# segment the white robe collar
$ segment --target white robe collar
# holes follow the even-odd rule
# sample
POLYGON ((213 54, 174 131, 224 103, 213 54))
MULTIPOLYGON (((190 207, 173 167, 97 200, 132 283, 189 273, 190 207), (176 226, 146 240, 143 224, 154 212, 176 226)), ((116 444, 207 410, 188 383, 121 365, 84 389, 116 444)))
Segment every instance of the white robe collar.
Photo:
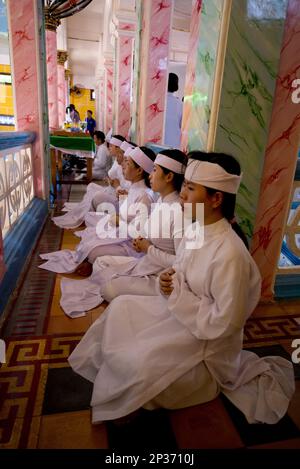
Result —
POLYGON ((222 218, 222 219, 214 223, 207 225, 204 226, 204 234, 205 240, 207 240, 213 237, 218 236, 224 232, 224 233, 229 230, 231 226, 230 224, 226 218, 222 218))

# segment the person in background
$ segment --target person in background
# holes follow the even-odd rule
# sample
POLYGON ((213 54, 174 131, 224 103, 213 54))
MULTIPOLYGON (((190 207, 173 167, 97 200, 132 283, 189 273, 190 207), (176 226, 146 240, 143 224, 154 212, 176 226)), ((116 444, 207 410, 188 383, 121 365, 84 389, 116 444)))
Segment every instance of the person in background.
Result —
MULTIPOLYGON (((102 179, 108 177, 108 171, 112 165, 112 158, 109 153, 107 145, 105 141, 105 134, 101 131, 94 131, 93 136, 96 146, 96 152, 95 157, 93 163, 93 179, 102 179)), ((87 111, 90 112, 92 111, 87 111)))
POLYGON ((96 122, 94 118, 92 116, 93 112, 90 110, 87 111, 87 116, 85 120, 87 125, 86 130, 87 134, 88 132, 92 138, 93 138, 96 126, 96 122))
POLYGON ((70 107, 70 115, 72 122, 78 124, 80 121, 80 116, 77 110, 76 109, 74 104, 70 104, 69 109, 70 107))
POLYGON ((181 132, 182 112, 183 104, 181 100, 173 94, 178 90, 178 82, 179 80, 177 75, 173 73, 169 73, 168 87, 167 102, 165 122, 165 133, 164 144, 176 149, 180 149, 181 132))

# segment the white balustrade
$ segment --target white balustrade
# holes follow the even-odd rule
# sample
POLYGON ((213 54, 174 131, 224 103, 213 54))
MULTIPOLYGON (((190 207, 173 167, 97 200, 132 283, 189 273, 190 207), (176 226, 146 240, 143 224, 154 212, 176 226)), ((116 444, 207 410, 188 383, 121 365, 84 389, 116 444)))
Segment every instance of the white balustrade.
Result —
MULTIPOLYGON (((300 262, 300 181, 295 180, 294 182, 291 201, 296 207, 292 207, 289 214, 288 218, 285 232, 284 241, 291 254, 298 258, 298 262, 300 262)), ((285 255, 281 252, 280 260, 278 268, 278 274, 300 274, 300 265, 296 265, 285 255)))
POLYGON ((0 151, 0 219, 3 239, 24 212, 26 208, 30 203, 34 196, 32 161, 32 148, 30 144, 6 149, 0 151))

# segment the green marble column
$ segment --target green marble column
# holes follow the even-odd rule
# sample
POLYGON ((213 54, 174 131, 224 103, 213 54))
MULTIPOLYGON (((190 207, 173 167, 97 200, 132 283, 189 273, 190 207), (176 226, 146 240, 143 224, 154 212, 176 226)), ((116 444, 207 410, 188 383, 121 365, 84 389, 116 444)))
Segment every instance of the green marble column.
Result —
POLYGON ((239 160, 243 171, 243 179, 237 199, 237 213, 240 223, 247 235, 251 238, 253 233, 253 227, 260 189, 261 176, 267 142, 280 55, 286 11, 286 0, 275 0, 268 2, 261 0, 233 0, 226 55, 221 97, 215 143, 215 151, 225 152, 233 155, 239 160))

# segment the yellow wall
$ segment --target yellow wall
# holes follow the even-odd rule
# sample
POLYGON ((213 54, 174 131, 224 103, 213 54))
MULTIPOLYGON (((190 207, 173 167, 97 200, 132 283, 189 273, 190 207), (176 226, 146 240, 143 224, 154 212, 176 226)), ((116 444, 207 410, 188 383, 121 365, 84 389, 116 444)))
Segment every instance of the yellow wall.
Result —
POLYGON ((74 93, 70 93, 70 104, 74 104, 76 109, 79 113, 81 121, 85 121, 86 115, 87 110, 91 110, 93 113, 93 117, 95 120, 95 101, 91 101, 90 98, 90 89, 82 89, 82 96, 78 97, 74 93))
MULTIPOLYGON (((1 85, 0 83, 0 114, 10 115, 13 116, 14 114, 13 98, 12 85, 1 85)), ((10 65, 4 65, 0 64, 0 73, 11 73, 11 69, 10 65)), ((15 130, 15 126, 1 126, 0 124, 0 131, 11 131, 15 130)))

